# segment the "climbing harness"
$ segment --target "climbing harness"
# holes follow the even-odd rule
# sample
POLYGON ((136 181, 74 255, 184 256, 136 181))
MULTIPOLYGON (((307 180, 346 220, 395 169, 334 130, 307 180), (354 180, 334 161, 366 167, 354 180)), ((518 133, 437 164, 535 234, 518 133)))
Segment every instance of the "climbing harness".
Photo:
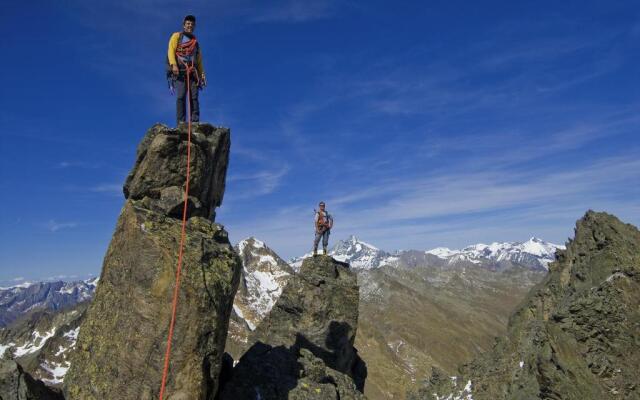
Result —
MULTIPOLYGON (((171 319, 165 354, 161 386, 159 396, 159 400, 163 400, 166 384, 170 359, 173 334, 177 311, 177 307, 182 265, 184 243, 186 239, 186 227, 188 203, 190 176, 191 133, 191 109, 190 76, 192 71, 194 70, 193 59, 189 65, 180 60, 186 66, 186 77, 187 91, 186 96, 188 125, 187 146, 186 178, 181 233, 176 273, 176 280, 173 295, 171 319)), ((195 37, 191 40, 195 43, 195 37)))
MULTIPOLYGON (((176 61, 182 64, 185 68, 185 74, 188 75, 195 71, 194 75, 196 79, 198 88, 202 88, 200 78, 199 73, 194 66, 194 60, 198 57, 199 45, 195 36, 191 35, 187 36, 189 40, 183 43, 182 41, 184 33, 180 33, 176 50, 176 61)), ((170 95, 175 95, 175 85, 174 83, 177 77, 173 73, 168 58, 167 59, 167 79, 170 95)))

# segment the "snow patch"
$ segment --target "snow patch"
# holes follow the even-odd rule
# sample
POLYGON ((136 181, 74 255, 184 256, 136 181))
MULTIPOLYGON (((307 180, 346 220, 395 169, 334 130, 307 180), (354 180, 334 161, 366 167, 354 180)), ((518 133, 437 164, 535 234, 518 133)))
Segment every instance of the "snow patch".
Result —
POLYGON ((47 361, 41 364, 41 368, 45 370, 51 374, 53 378, 51 379, 43 379, 43 382, 50 384, 58 384, 63 383, 64 378, 71 364, 67 361, 63 363, 58 363, 52 362, 50 365, 47 361))
POLYGON ((78 286, 72 283, 65 283, 58 291, 58 293, 63 294, 68 294, 72 295, 78 290, 78 286))
POLYGON ((271 255, 262 255, 260 256, 259 257, 259 262, 261 263, 265 263, 269 264, 273 266, 277 266, 277 262, 273 256, 271 255))
POLYGON ((233 308, 233 309, 236 314, 237 315, 246 322, 248 326, 251 331, 255 330, 256 327, 252 322, 245 318, 244 314, 240 308, 236 305, 234 303, 233 308))
POLYGON ((445 259, 451 257, 460 253, 460 251, 458 250, 452 250, 446 247, 438 247, 424 252, 427 254, 431 254, 443 259, 445 259))
POLYGON ((6 345, 4 345, 0 344, 0 358, 3 358, 6 351, 8 349, 15 346, 15 343, 10 343, 6 345))
POLYGON ((36 284, 37 282, 26 281, 20 284, 8 287, 0 287, 0 290, 9 290, 20 291, 17 289, 24 289, 36 284))
POLYGON ((71 330, 67 332, 63 335, 64 337, 69 339, 75 343, 78 337, 80 329, 80 327, 76 327, 78 328, 71 330))
MULTIPOLYGON (((436 393, 432 393, 437 400, 473 400, 472 391, 472 383, 470 379, 468 381, 463 389, 457 393, 452 393, 444 396, 440 396, 436 393)), ((457 377, 451 377, 455 385, 457 377)))
POLYGON ((16 348, 14 353, 15 357, 20 357, 25 355, 34 353, 41 349, 45 344, 48 339, 54 336, 56 329, 54 326, 49 332, 47 332, 43 335, 38 331, 34 331, 32 335, 33 336, 33 340, 24 344, 24 345, 16 348))

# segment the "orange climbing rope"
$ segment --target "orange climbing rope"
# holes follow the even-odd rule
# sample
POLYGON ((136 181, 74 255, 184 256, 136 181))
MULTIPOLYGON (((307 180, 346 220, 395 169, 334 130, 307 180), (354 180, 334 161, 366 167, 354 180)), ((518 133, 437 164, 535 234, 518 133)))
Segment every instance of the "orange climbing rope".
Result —
POLYGON ((186 83, 187 87, 186 91, 187 113, 188 123, 186 177, 181 234, 176 275, 176 281, 173 294, 172 311, 165 354, 162 381, 159 396, 159 400, 163 400, 166 384, 171 353, 171 349, 175 323, 181 274, 184 244, 186 237, 186 226, 188 202, 190 175, 191 125, 191 107, 190 80, 189 76, 194 69, 192 61, 190 65, 185 64, 186 68, 186 83))

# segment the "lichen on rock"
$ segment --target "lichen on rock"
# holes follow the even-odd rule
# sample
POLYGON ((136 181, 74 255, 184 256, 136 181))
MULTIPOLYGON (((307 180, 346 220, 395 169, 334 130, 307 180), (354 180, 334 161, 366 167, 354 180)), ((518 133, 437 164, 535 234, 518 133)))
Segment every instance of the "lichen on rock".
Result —
MULTIPOLYGON (((127 198, 105 257, 99 285, 81 328, 76 348, 71 357, 71 367, 65 379, 64 391, 67 399, 105 399, 132 400, 157 398, 160 385, 169 324, 181 233, 181 221, 175 214, 183 191, 186 147, 184 131, 157 125, 150 129, 139 147, 137 161, 126 182, 124 191, 127 198)), ((241 264, 222 226, 213 222, 214 209, 222 200, 229 148, 229 131, 206 124, 194 125, 192 148, 190 200, 177 313, 167 386, 167 399, 213 399, 217 389, 218 379, 232 304, 239 280, 241 264)))

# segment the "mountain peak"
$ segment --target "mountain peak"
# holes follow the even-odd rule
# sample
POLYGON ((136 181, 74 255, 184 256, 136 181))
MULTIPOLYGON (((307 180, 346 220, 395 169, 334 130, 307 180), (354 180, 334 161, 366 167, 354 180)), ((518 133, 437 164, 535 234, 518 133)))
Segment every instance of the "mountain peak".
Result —
POLYGON ((373 250, 381 250, 369 243, 365 242, 361 240, 356 236, 352 234, 345 240, 340 240, 336 245, 336 247, 345 246, 345 245, 356 246, 360 245, 373 250))
POLYGON ((243 254, 246 247, 249 246, 257 249, 266 248, 266 246, 264 242, 252 236, 249 237, 240 241, 236 246, 239 254, 243 254))

